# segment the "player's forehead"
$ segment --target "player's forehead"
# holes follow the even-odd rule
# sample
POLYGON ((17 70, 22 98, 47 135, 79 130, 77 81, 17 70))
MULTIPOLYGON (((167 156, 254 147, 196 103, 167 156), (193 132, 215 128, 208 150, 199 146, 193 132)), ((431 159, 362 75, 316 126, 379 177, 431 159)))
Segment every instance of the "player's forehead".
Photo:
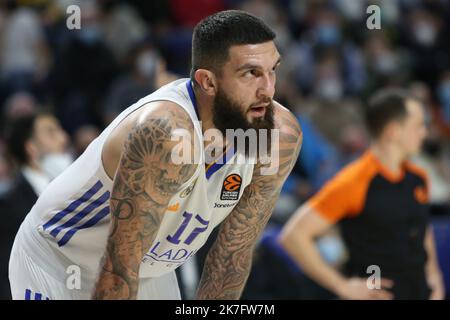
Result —
POLYGON ((228 60, 225 66, 235 69, 245 65, 251 65, 260 66, 263 68, 271 68, 280 60, 280 55, 273 41, 269 41, 259 44, 253 44, 235 45, 229 48, 228 60))

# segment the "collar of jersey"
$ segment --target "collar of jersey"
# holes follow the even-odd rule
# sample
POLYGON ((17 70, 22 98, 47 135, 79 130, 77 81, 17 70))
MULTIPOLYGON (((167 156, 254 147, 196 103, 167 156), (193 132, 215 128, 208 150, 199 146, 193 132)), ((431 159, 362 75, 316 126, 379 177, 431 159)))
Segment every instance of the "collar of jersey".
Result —
MULTIPOLYGON (((227 161, 228 161, 233 157, 236 152, 236 145, 234 148, 230 148, 228 145, 222 155, 218 156, 214 161, 207 165, 206 170, 206 178, 208 179, 216 172, 225 165, 227 161), (223 160, 219 163, 217 163, 219 159, 223 160)), ((197 101, 193 89, 192 82, 189 78, 186 83, 186 87, 192 103, 198 119, 200 122, 200 116, 198 110, 197 101)))

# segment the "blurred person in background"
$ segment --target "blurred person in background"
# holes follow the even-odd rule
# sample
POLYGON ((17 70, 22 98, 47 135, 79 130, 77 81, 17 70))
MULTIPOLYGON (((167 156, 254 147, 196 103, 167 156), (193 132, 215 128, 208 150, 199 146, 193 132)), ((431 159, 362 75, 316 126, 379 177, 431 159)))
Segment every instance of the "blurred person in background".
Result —
POLYGON ((106 43, 113 53, 116 60, 120 63, 125 63, 128 54, 133 48, 137 42, 151 32, 151 28, 142 19, 138 11, 127 3, 119 3, 116 1, 103 1, 104 11, 105 15, 104 20, 104 38, 106 43))
POLYGON ((118 78, 112 85, 106 96, 103 112, 103 120, 105 125, 107 125, 126 108, 137 101, 142 97, 147 95, 155 90, 168 83, 175 80, 178 77, 167 70, 165 61, 149 39, 137 43, 131 53, 131 68, 130 72, 118 78))
POLYGON ((8 122, 6 130, 6 135, 7 153, 13 164, 17 167, 18 175, 18 181, 28 182, 24 185, 30 186, 35 195, 39 195, 50 181, 72 163, 72 157, 68 150, 69 142, 67 134, 61 127, 58 120, 51 113, 44 111, 39 111, 15 118, 8 122))
POLYGON ((328 100, 336 100, 345 94, 354 94, 361 91, 366 81, 366 75, 363 57, 361 49, 354 43, 352 39, 344 36, 344 21, 331 6, 324 5, 314 9, 305 17, 303 35, 290 46, 286 55, 292 70, 292 76, 299 90, 308 93, 318 94, 328 100))
POLYGON ((22 91, 11 95, 5 102, 2 112, 3 117, 1 118, 4 120, 10 120, 15 119, 22 116, 30 114, 37 111, 37 104, 36 100, 34 96, 27 92, 22 91))
POLYGON ((437 104, 435 110, 435 120, 438 127, 442 134, 450 140, 450 69, 446 69, 441 73, 439 77, 439 81, 437 85, 435 94, 437 99, 437 104))
POLYGON ((418 6, 411 9, 403 21, 402 35, 399 42, 405 44, 409 49, 413 60, 412 71, 414 78, 423 81, 432 85, 436 85, 436 74, 439 74, 442 69, 450 67, 450 59, 447 52, 450 50, 447 38, 449 27, 446 23, 444 13, 446 12, 445 8, 441 8, 440 11, 427 9, 423 6, 418 6))
MULTIPOLYGON (((39 13, 40 12, 30 7, 22 6, 15 7, 11 1, 10 5, 6 7, 2 28, 0 42, 0 83, 3 88, 3 98, 17 91, 27 90, 39 94, 40 84, 48 73, 49 63, 49 50, 44 33, 39 13)), ((2 101, 0 96, 0 104, 2 101)))
POLYGON ((55 59, 51 74, 51 90, 53 98, 53 105, 57 106, 55 113, 62 125, 69 134, 73 134, 77 128, 83 125, 92 123, 102 127, 101 106, 106 92, 119 69, 112 52, 104 41, 103 13, 96 1, 82 1, 80 4, 82 29, 72 31, 68 34, 68 38, 55 53, 55 59))
POLYGON ((5 193, 9 190, 12 183, 12 178, 14 165, 7 158, 7 147, 4 135, 3 136, 5 126, 8 126, 10 122, 18 118, 32 114, 36 112, 38 108, 34 96, 27 92, 18 92, 13 94, 6 100, 1 113, 1 130, 2 134, 0 134, 0 181, 0 198, 3 199, 5 193))
POLYGON ((364 57, 367 68, 367 81, 364 87, 364 94, 368 95, 378 88, 385 86, 393 86, 401 84, 409 75, 411 67, 410 55, 406 53, 403 49, 392 44, 385 29, 374 32, 368 32, 365 38, 364 44, 364 57))
POLYGON ((281 244, 309 277, 342 299, 444 299, 444 290, 441 272, 437 260, 433 234, 429 221, 428 197, 429 192, 426 174, 407 160, 411 156, 418 153, 426 134, 424 113, 420 102, 400 90, 386 90, 378 93, 370 100, 366 113, 367 126, 373 138, 373 142, 365 154, 342 170, 313 197, 303 205, 284 227, 279 240, 281 244), (320 255, 315 243, 316 238, 338 223, 349 254, 349 258, 342 273, 326 263, 320 255), (367 284, 367 268, 372 265, 379 266, 381 272, 380 287, 372 291, 367 284))
POLYGON ((203 18, 216 12, 226 9, 226 0, 210 0, 206 1, 190 0, 170 0, 166 2, 170 3, 169 4, 170 10, 175 22, 179 25, 186 27, 192 28, 203 18))
POLYGON ((280 50, 284 52, 292 42, 292 36, 289 30, 289 26, 287 22, 287 13, 281 9, 281 3, 277 3, 276 1, 266 0, 247 0, 249 1, 244 1, 239 5, 239 9, 250 13, 261 18, 275 31, 277 35, 281 35, 277 39, 276 43, 280 50))
MULTIPOLYGON (((3 221, 0 225, 0 253, 2 254, 2 258, 0 260, 0 300, 11 299, 10 289, 9 285, 8 276, 8 272, 7 253, 11 248, 12 240, 15 234, 16 233, 12 234, 9 223, 3 221)), ((8 213, 4 213, 4 209, 3 200, 5 194, 10 190, 12 183, 12 179, 10 171, 10 167, 3 153, 3 147, 0 154, 0 214, 3 220, 3 216, 8 213)))
POLYGON ((414 157, 413 161, 425 170, 429 178, 431 213, 435 215, 446 214, 450 214, 450 159, 447 148, 448 146, 445 141, 444 134, 440 127, 443 118, 440 114, 440 109, 435 107, 433 103, 432 93, 430 89, 425 83, 419 82, 415 82, 410 87, 411 93, 416 97, 421 100, 425 108, 425 114, 429 133, 424 142, 424 146, 421 153, 414 157))
POLYGON ((73 136, 73 142, 75 158, 77 158, 84 152, 91 142, 97 138, 100 134, 101 132, 99 128, 93 125, 84 125, 76 130, 75 134, 73 136))
POLYGON ((52 114, 45 112, 34 112, 11 119, 8 123, 6 130, 6 143, 8 159, 16 166, 17 171, 10 190, 0 199, 0 213, 2 217, 0 247, 2 259, 0 263, 0 291, 5 299, 10 298, 10 290, 8 278, 8 259, 16 233, 26 215, 50 181, 72 163, 72 157, 67 153, 68 141, 67 134, 62 130, 57 120, 52 114))
POLYGON ((337 101, 343 97, 345 88, 343 80, 341 76, 342 72, 341 65, 341 60, 336 51, 328 50, 322 53, 316 62, 316 68, 314 72, 315 76, 313 83, 312 92, 314 96, 322 100, 330 102, 337 101))

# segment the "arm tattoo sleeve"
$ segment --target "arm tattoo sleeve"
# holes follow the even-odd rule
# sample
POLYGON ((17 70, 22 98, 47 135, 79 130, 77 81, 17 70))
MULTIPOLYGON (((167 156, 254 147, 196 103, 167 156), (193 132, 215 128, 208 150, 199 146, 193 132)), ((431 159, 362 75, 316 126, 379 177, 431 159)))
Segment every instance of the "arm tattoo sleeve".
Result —
POLYGON ((271 215, 283 183, 292 169, 295 163, 301 148, 302 136, 301 129, 292 114, 288 113, 282 117, 283 128, 280 132, 279 169, 276 174, 269 176, 258 175, 260 166, 256 164, 254 176, 250 185, 245 189, 241 199, 235 208, 223 222, 216 241, 208 254, 204 267, 197 294, 198 299, 239 299, 241 295, 250 272, 252 261, 253 250, 256 243, 267 223, 271 215))
POLYGON ((174 112, 164 117, 149 117, 144 121, 139 122, 129 135, 115 177, 110 201, 111 217, 110 232, 98 279, 93 294, 93 299, 136 299, 139 281, 139 267, 143 256, 149 249, 157 233, 165 210, 172 195, 178 191, 179 187, 191 177, 195 170, 195 164, 181 164, 176 165, 171 162, 171 132, 177 128, 193 128, 188 116, 179 112, 174 112))

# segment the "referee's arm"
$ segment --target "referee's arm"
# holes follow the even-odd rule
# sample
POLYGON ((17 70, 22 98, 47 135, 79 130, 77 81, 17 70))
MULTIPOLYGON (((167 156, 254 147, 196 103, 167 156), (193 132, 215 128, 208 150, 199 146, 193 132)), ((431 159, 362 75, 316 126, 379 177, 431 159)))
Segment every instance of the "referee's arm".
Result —
MULTIPOLYGON (((284 227, 279 238, 280 244, 310 278, 342 299, 393 299, 392 293, 384 289, 370 290, 367 286, 366 279, 358 278, 345 278, 338 270, 327 264, 321 256, 315 243, 316 239, 341 219, 358 211, 364 201, 363 190, 346 172, 339 174, 327 183, 317 194, 301 207, 297 211, 284 227)), ((385 279, 381 279, 381 286, 387 289, 393 285, 392 281, 385 279)))

